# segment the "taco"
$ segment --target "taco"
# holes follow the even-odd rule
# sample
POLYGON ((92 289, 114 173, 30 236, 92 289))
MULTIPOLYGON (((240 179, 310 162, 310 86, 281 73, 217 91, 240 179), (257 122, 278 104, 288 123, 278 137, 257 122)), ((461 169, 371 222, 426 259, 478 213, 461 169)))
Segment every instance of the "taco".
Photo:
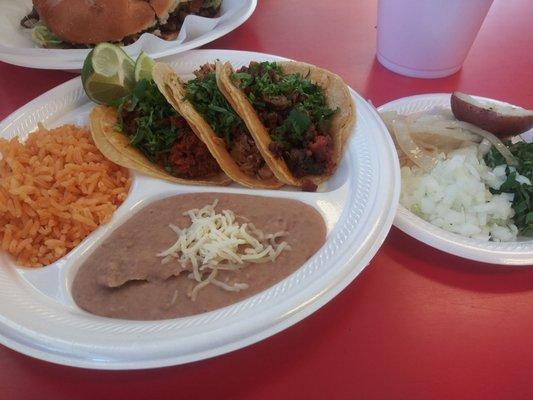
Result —
POLYGON ((277 178, 284 183, 301 187, 305 190, 314 190, 318 184, 328 179, 334 172, 342 156, 343 148, 355 122, 355 109, 347 87, 340 77, 327 71, 305 63, 286 61, 288 62, 253 62, 235 72, 228 62, 217 70, 217 77, 221 91, 244 121, 253 137, 261 153, 277 178))
POLYGON ((158 62, 154 67, 153 72, 154 79, 158 82, 165 82, 167 90, 172 91, 173 99, 172 103, 206 145, 213 156, 227 175, 233 180, 245 186, 252 188, 268 188, 272 189, 281 187, 283 184, 277 180, 258 149, 245 124, 219 90, 217 84, 214 64, 205 64, 194 72, 196 78, 185 83, 177 75, 169 65, 158 62))
POLYGON ((90 114, 90 126, 94 141, 101 152, 108 158, 115 163, 144 173, 151 176, 183 184, 227 184, 232 182, 224 173, 203 142, 194 132, 183 117, 179 115, 161 92, 154 81, 145 79, 138 82, 131 94, 119 100, 115 107, 96 106, 90 114))

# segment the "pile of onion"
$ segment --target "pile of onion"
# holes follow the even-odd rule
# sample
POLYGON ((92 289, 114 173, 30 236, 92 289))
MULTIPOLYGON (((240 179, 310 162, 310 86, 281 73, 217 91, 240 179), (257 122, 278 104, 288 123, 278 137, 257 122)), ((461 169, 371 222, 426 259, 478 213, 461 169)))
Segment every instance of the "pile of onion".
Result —
POLYGON ((438 160, 437 155, 441 153, 447 153, 452 150, 474 144, 478 145, 480 156, 484 156, 492 145, 501 153, 509 165, 515 165, 516 161, 507 147, 493 134, 470 123, 457 120, 450 110, 442 108, 434 108, 427 111, 405 115, 392 111, 382 112, 380 115, 387 126, 393 137, 402 165, 416 165, 426 172, 431 170, 436 164, 438 160))

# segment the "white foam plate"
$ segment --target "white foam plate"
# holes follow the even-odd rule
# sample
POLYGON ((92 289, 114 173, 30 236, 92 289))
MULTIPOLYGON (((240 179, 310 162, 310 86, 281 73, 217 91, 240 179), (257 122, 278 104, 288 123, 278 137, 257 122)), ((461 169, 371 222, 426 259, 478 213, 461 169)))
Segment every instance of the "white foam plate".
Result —
MULTIPOLYGON (((20 27, 20 21, 32 8, 32 0, 0 0, 0 61, 21 66, 34 68, 76 71, 81 70, 84 60, 91 49, 42 49, 31 40, 31 30, 20 27)), ((234 30, 246 21, 253 13, 257 4, 257 0, 223 0, 221 7, 220 15, 216 18, 206 18, 192 15, 187 16, 177 38, 171 41, 166 41, 148 33, 143 34, 135 43, 124 47, 125 51, 135 60, 142 50, 154 59, 168 56, 196 48, 213 41, 234 30)))
MULTIPOLYGON (((520 238, 515 242, 495 242, 473 239, 449 232, 435 226, 414 214, 400 204, 393 224, 409 235, 437 249, 460 257, 492 264, 519 265, 529 266, 533 265, 533 239, 520 238)), ((395 111, 401 114, 407 114, 427 110, 437 106, 450 107, 450 93, 438 93, 436 94, 424 94, 402 98, 385 104, 378 108, 379 111, 395 111)), ((496 100, 475 96, 474 97, 484 102, 498 104, 509 104, 496 100)), ((531 142, 533 135, 533 131, 529 131, 521 135, 524 140, 531 142)))
MULTIPOLYGON (((172 184, 135 173, 130 194, 109 223, 97 229, 66 256, 50 266, 39 269, 16 268, 6 254, 0 254, 0 342, 20 352, 52 362, 80 367, 104 369, 131 369, 167 366, 203 359, 241 348, 272 335, 294 324, 324 305, 353 280, 369 262, 383 242, 391 226, 399 196, 399 165, 394 146, 380 117, 356 92, 350 90, 356 108, 357 122, 336 174, 315 193, 306 193, 289 189, 275 190, 252 190, 235 185, 227 187, 203 187, 172 184), (70 295, 71 281, 84 257, 100 244, 105 234, 125 221, 132 213, 151 201, 174 194, 206 191, 250 194, 298 199, 316 208, 324 217, 327 227, 327 242, 317 253, 294 273, 271 288, 236 304, 197 316, 159 321, 128 321, 94 316, 78 308, 70 295)), ((93 105, 84 94, 79 77, 75 78, 35 99, 11 115, 0 124, 0 137, 26 136, 41 120, 48 127, 66 123, 86 124, 89 111, 93 105)), ((190 77, 194 69, 203 63, 217 59, 231 61, 236 68, 253 60, 280 60, 278 57, 257 53, 217 50, 196 50, 175 58, 170 64, 184 77, 190 77)))

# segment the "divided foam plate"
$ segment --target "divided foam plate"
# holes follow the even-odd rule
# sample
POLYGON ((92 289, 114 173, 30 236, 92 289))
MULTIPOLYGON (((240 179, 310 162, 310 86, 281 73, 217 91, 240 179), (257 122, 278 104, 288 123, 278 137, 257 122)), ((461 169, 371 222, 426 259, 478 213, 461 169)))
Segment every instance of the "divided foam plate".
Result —
MULTIPOLYGON (((183 363, 210 357, 237 349, 267 337, 299 321, 329 301, 358 275, 378 250, 391 226, 399 196, 399 166, 393 143, 375 110, 351 89, 352 97, 356 105, 357 121, 343 158, 335 175, 315 193, 304 193, 293 189, 271 190, 253 190, 234 185, 227 187, 203 187, 172 184, 134 173, 130 194, 109 223, 98 228, 66 256, 52 265, 39 269, 16 268, 6 254, 0 255, 0 342, 23 353, 53 362, 89 368, 114 369, 148 368, 183 363), (283 197, 301 200, 315 207, 325 219, 328 231, 327 242, 315 255, 290 276, 268 289, 236 304, 196 316, 158 321, 129 321, 99 317, 86 313, 75 305, 70 294, 70 283, 84 257, 110 232, 140 207, 155 199, 178 193, 214 191, 283 197)), ((85 124, 92 105, 82 92, 80 78, 75 78, 41 96, 15 112, 0 124, 0 137, 25 136, 40 120, 50 127, 65 123, 85 124)), ((212 60, 230 61, 236 68, 253 60, 275 60, 280 58, 263 54, 236 51, 198 50, 174 58, 171 63, 178 73, 187 76, 199 65, 212 60)))

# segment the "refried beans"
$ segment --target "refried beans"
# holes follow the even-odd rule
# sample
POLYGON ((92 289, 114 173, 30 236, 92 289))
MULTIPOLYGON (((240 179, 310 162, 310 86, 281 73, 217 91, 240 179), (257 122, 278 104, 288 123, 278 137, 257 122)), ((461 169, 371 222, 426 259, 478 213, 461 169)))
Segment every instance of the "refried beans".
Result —
POLYGON ((256 196, 218 193, 196 193, 173 196, 153 202, 142 209, 114 231, 88 257, 79 268, 72 285, 72 296, 79 307, 93 314, 106 317, 137 320, 151 320, 175 318, 198 314, 233 304, 266 289, 290 275, 309 259, 325 243, 326 231, 324 220, 314 208, 296 200, 256 196), (189 217, 182 215, 186 211, 213 203, 218 198, 217 211, 228 209, 244 220, 252 223, 264 232, 289 232, 283 238, 291 247, 291 251, 283 251, 274 262, 259 264, 250 264, 237 271, 219 271, 217 279, 229 284, 238 282, 247 284, 248 288, 238 292, 231 292, 214 285, 208 285, 201 290, 194 302, 189 295, 197 283, 187 277, 190 271, 187 267, 180 264, 175 260, 163 265, 157 254, 171 246, 176 240, 176 233, 168 227, 170 223, 185 229, 190 223, 189 217))

